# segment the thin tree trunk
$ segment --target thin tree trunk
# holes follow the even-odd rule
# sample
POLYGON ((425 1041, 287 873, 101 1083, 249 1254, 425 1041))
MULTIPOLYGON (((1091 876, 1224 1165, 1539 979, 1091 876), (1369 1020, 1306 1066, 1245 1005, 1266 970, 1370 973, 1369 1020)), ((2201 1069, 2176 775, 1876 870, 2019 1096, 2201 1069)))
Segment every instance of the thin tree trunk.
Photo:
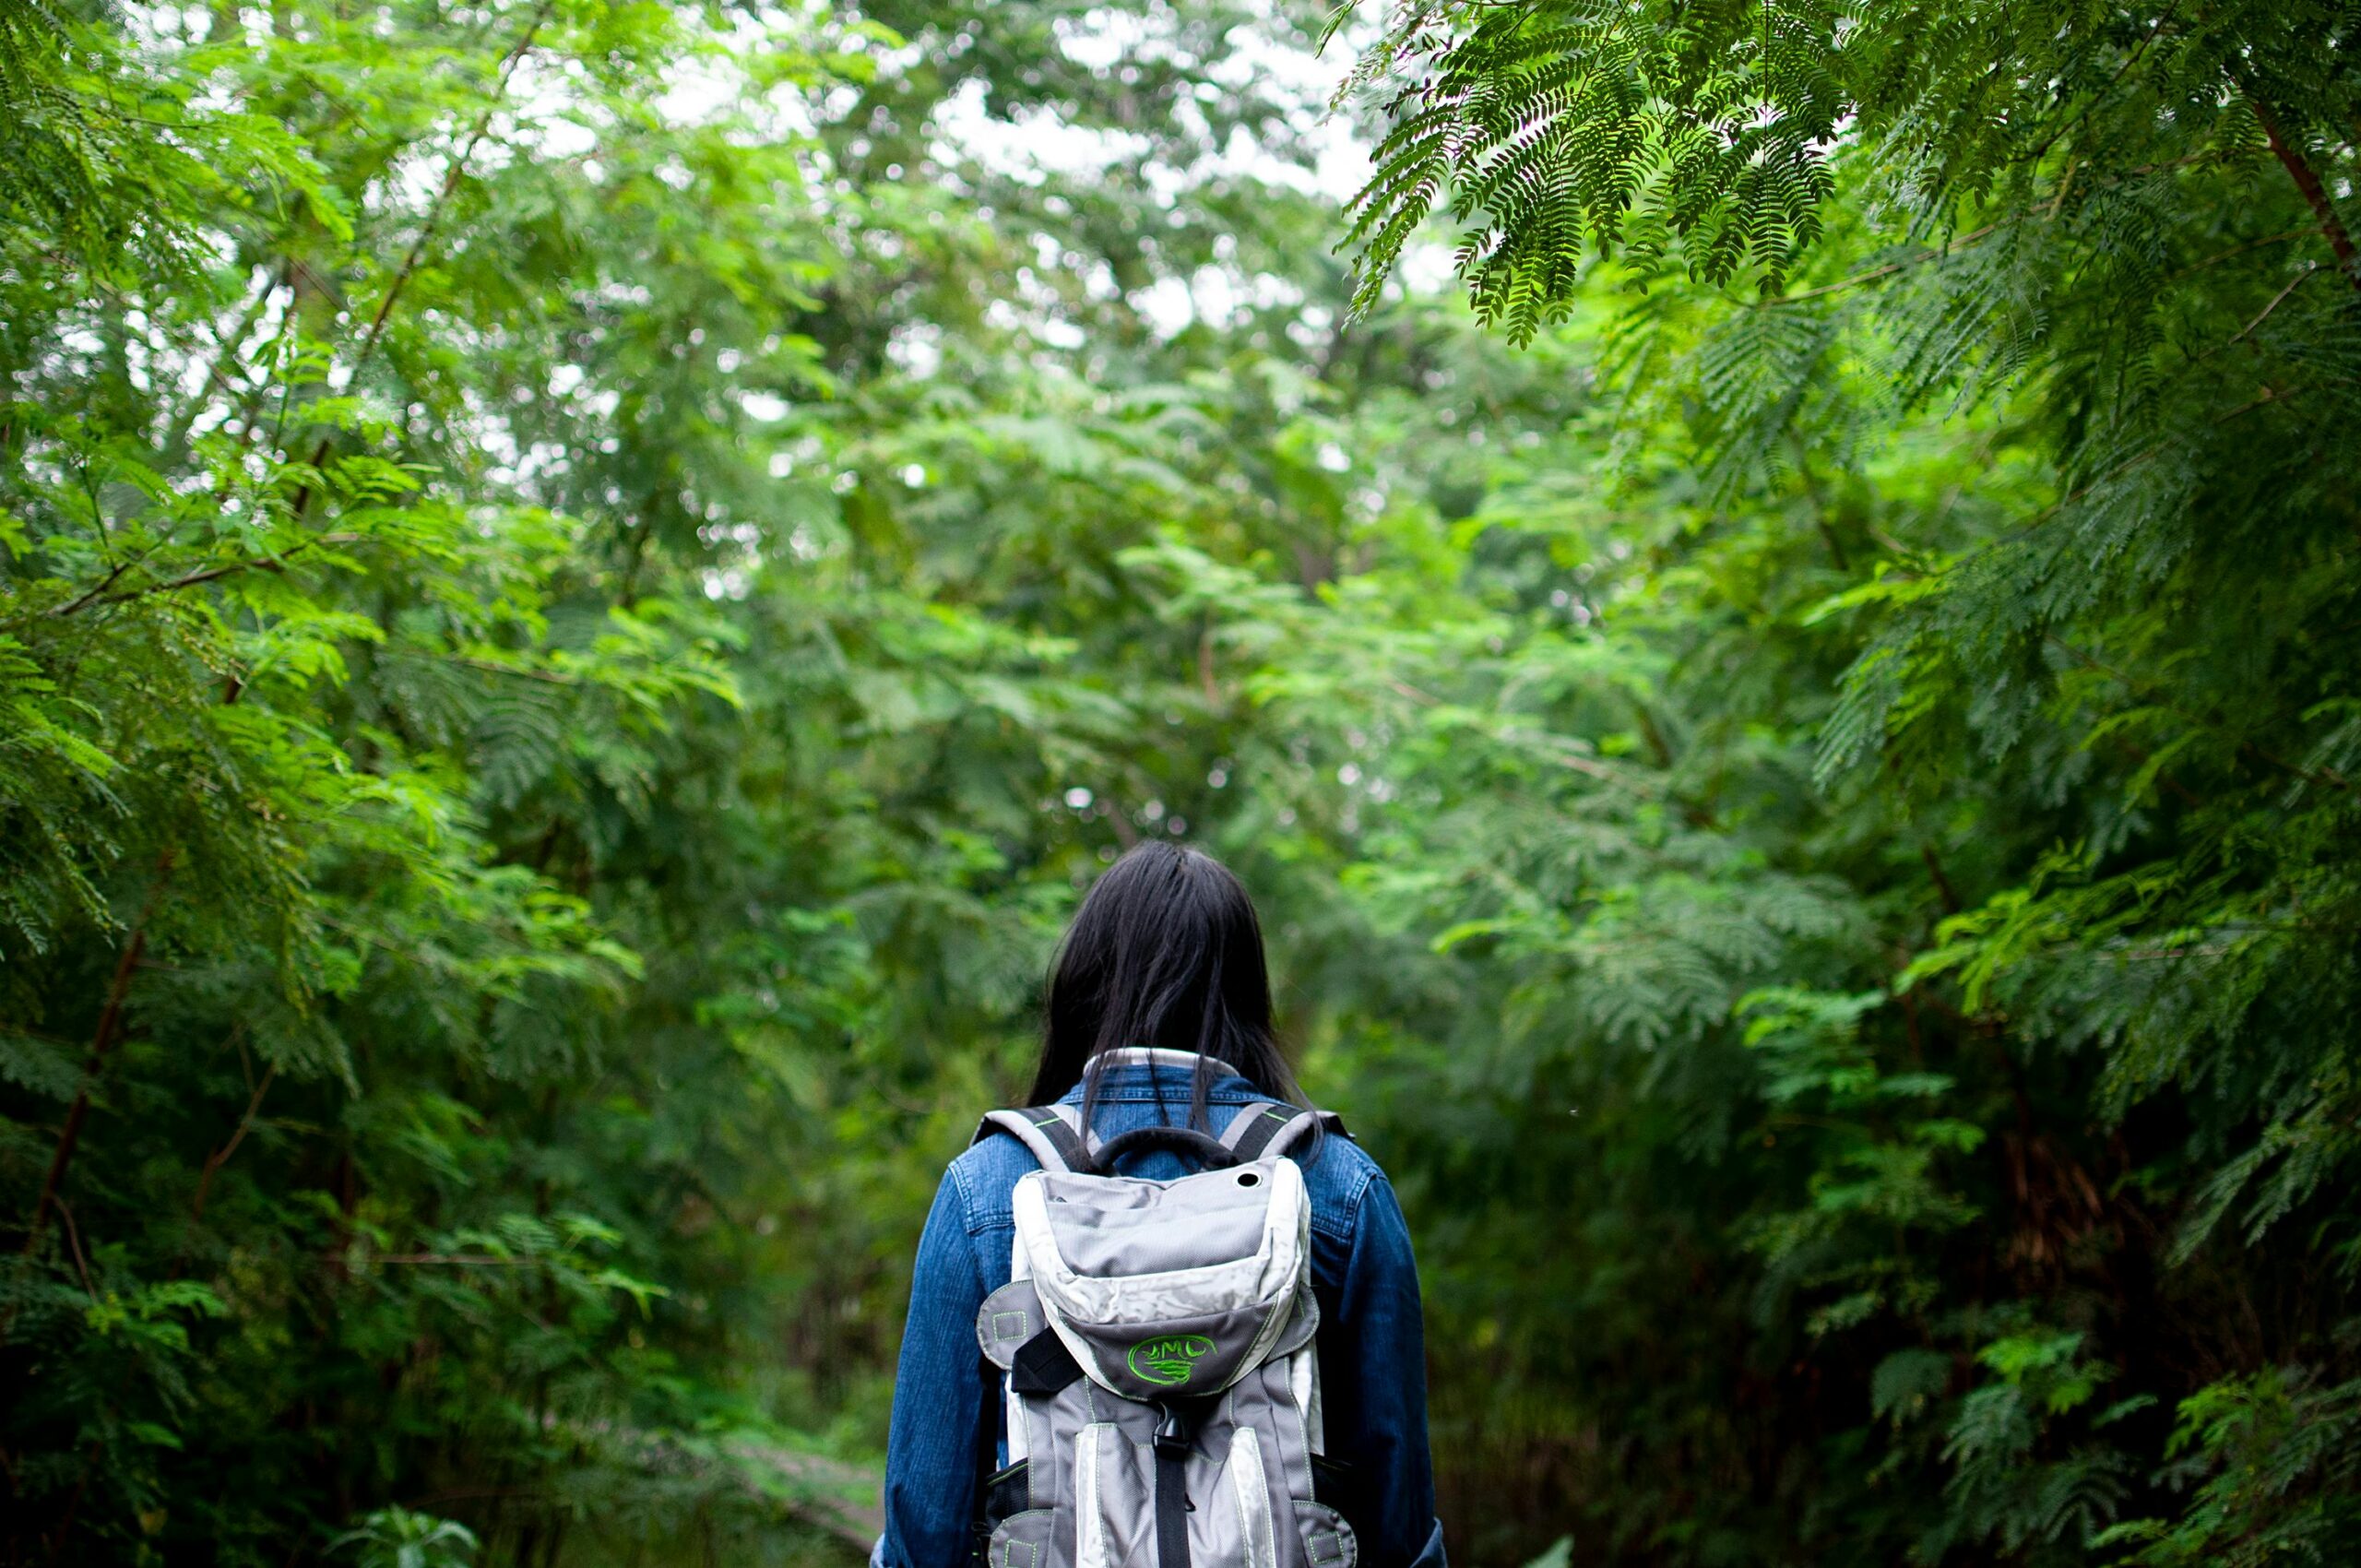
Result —
POLYGON ((1945 872, 1931 845, 1922 842, 1919 847, 1920 854, 1939 894, 1946 915, 1954 917, 1961 912, 1962 904, 1953 885, 1945 872))
POLYGON ((94 1441, 86 1453, 85 1463, 68 1497, 54 1534, 51 1538, 48 1561, 53 1566, 62 1561, 61 1554, 69 1537, 80 1504, 86 1493, 91 1474, 100 1455, 101 1445, 94 1441))
POLYGON ((94 1035, 91 1051, 82 1079, 61 1128, 56 1146, 30 1220, 21 1255, 30 1256, 39 1244, 50 1208, 53 1206, 70 1168, 89 1111, 90 1093, 120 1033, 126 996, 144 953, 149 922, 174 863, 175 851, 168 848, 159 858, 156 872, 137 919, 119 957, 94 1035))

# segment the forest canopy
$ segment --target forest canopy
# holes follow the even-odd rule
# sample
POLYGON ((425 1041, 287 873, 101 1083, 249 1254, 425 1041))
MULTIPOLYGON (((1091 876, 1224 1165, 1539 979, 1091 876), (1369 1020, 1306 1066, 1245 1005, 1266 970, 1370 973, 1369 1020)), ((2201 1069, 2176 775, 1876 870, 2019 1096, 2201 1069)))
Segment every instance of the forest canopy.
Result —
POLYGON ((1420 1249, 1443 1526, 1461 1563, 2260 1565, 2361 1558, 2361 9, 2345 3, 1414 4, 1385 11, 1214 0, 671 4, 665 0, 0 0, 0 1552, 8 1563, 849 1564, 869 1534, 911 1250, 944 1160, 1027 1084, 1050 944, 1097 870, 1153 837, 1221 855, 1255 893, 1302 1079, 1390 1171, 1420 1249))

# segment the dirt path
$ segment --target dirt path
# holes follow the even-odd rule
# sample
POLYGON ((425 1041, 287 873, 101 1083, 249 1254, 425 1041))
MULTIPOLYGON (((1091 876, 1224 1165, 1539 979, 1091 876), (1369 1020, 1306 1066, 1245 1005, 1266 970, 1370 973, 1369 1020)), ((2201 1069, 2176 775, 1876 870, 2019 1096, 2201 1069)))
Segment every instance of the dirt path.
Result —
POLYGON ((880 1475, 867 1467, 771 1445, 745 1444, 733 1448, 735 1457, 770 1468, 786 1480, 789 1492, 801 1494, 789 1505, 800 1516, 825 1528, 848 1545, 857 1548, 864 1559, 884 1527, 880 1475))

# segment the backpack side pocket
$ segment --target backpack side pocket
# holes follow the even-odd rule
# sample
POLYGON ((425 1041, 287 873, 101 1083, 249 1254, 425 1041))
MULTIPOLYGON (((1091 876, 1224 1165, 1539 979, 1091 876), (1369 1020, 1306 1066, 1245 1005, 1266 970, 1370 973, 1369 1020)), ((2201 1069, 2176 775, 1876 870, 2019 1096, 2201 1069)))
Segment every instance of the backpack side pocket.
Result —
POLYGON ((1358 1540, 1352 1527, 1336 1510, 1323 1503, 1298 1501, 1295 1505, 1296 1519, 1300 1532, 1307 1568, 1358 1568, 1358 1540))
POLYGON ((985 1558, 986 1568, 1051 1568, 1051 1546, 1056 1511, 1050 1509, 1028 1509, 1010 1515, 994 1527, 987 1544, 985 1558))

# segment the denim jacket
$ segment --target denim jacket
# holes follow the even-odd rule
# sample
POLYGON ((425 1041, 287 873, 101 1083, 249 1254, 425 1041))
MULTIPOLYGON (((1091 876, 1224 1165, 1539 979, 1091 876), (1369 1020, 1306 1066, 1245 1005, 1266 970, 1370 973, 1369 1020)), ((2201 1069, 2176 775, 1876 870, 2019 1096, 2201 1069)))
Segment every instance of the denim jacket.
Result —
MULTIPOLYGON (((1444 1568, 1427 1432, 1420 1295, 1406 1227, 1389 1182, 1372 1158, 1347 1138, 1325 1137, 1304 1170, 1311 1211, 1313 1287, 1322 1315, 1317 1342, 1329 1457, 1346 1466, 1359 1506, 1349 1508, 1366 1568, 1444 1568)), ((975 1145, 948 1167, 919 1242, 893 1406, 884 1492, 885 1531, 872 1555, 872 1568, 966 1568, 987 1420, 1004 1459, 999 1399, 990 1399, 973 1324, 984 1297, 1011 1278, 1014 1186, 1037 1162, 1014 1137, 993 1136, 975 1145)), ((1186 1123, 1195 1057, 1184 1052, 1136 1050, 1107 1053, 1093 1063, 1100 1080, 1092 1129, 1103 1139, 1145 1124, 1186 1123)), ((1267 1099, 1219 1062, 1209 1095, 1211 1130, 1219 1133, 1238 1109, 1267 1099)), ((1126 1156, 1121 1172, 1161 1181, 1194 1169, 1171 1151, 1153 1148, 1126 1156)), ((1079 1105, 1080 1085, 1063 1098, 1079 1105)))

